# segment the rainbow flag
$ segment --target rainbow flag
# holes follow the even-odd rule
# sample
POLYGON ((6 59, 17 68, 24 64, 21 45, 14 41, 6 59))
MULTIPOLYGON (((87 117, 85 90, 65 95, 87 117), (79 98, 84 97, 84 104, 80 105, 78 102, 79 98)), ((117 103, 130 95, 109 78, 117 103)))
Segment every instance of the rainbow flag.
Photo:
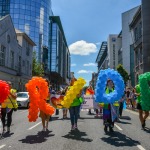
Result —
POLYGON ((88 95, 94 95, 94 90, 88 89, 87 89, 85 94, 88 95))

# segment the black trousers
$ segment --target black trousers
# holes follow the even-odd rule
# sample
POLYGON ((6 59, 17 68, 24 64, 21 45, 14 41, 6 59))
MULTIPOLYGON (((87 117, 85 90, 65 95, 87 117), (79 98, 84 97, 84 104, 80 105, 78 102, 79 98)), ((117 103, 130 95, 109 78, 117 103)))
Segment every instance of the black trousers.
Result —
POLYGON ((6 123, 6 114, 7 116, 7 127, 10 127, 12 122, 12 117, 13 109, 10 109, 12 110, 8 113, 6 112, 6 108, 1 108, 1 112, 2 118, 1 118, 3 126, 3 129, 5 127, 6 123))
POLYGON ((123 108, 123 103, 125 102, 120 102, 119 111, 119 116, 122 116, 123 108))

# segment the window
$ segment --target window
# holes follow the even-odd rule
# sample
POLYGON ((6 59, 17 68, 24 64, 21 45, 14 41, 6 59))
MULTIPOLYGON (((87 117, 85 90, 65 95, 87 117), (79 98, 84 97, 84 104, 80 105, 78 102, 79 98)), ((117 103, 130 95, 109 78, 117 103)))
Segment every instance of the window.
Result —
POLYGON ((10 43, 10 35, 7 35, 7 42, 10 43))
POLYGON ((10 54, 10 61, 12 70, 14 67, 14 52, 12 50, 10 54))
POLYGON ((139 26, 139 34, 138 32, 139 35, 139 39, 142 35, 142 23, 140 21, 139 26))
POLYGON ((29 56, 30 52, 30 48, 28 47, 26 47, 26 55, 29 56))
POLYGON ((134 35, 135 43, 138 39, 138 33, 137 26, 134 30, 134 35))
POLYGON ((112 37, 112 42, 116 42, 116 38, 114 37, 112 37))
POLYGON ((26 73, 27 73, 28 76, 29 72, 29 68, 30 70, 29 65, 29 61, 27 61, 27 69, 26 67, 27 71, 26 73))
POLYGON ((139 55, 140 59, 140 63, 144 62, 143 61, 143 54, 142 47, 140 47, 139 49, 140 57, 139 55))
POLYGON ((2 44, 1 46, 0 53, 0 64, 1 66, 5 66, 5 56, 6 46, 5 48, 2 44))

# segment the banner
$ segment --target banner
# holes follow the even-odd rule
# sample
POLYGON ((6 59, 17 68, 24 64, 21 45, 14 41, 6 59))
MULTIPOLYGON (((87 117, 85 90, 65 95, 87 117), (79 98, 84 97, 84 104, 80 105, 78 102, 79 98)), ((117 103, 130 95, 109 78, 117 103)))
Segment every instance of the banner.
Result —
POLYGON ((61 101, 62 101, 64 96, 62 95, 60 95, 52 94, 50 98, 50 103, 54 108, 61 109, 62 108, 61 101))
POLYGON ((81 104, 81 108, 84 109, 92 109, 94 107, 93 100, 93 95, 83 95, 83 103, 81 104))

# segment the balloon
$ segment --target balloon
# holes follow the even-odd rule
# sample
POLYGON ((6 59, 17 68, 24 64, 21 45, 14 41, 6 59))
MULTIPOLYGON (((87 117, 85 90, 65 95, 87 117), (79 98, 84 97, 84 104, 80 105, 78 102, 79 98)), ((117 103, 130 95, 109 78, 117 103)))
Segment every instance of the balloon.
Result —
POLYGON ((75 98, 78 94, 80 94, 81 91, 85 83, 86 83, 84 79, 82 78, 78 78, 78 80, 74 82, 74 85, 70 87, 70 88, 67 92, 65 97, 64 95, 64 98, 62 102, 60 103, 64 106, 62 107, 69 108, 75 98))
POLYGON ((7 83, 7 82, 0 80, 0 103, 3 103, 7 98, 10 92, 10 89, 8 84, 7 83))
POLYGON ((29 114, 28 116, 29 122, 35 122, 37 120, 38 116, 39 109, 40 110, 41 110, 45 113, 51 115, 54 113, 54 108, 48 104, 46 102, 47 96, 48 98, 49 91, 47 83, 42 77, 33 77, 26 85, 27 91, 29 92, 30 100, 29 114))
POLYGON ((141 101, 142 109, 146 111, 149 111, 150 109, 150 72, 146 72, 148 73, 141 74, 139 77, 139 81, 140 87, 138 88, 141 88, 136 90, 140 90, 141 94, 141 101))
POLYGON ((98 80, 97 80, 95 92, 96 98, 96 102, 103 103, 114 103, 114 102, 119 100, 122 96, 124 92, 124 83, 123 79, 120 74, 116 71, 112 69, 107 69, 105 70, 101 70, 98 76, 98 80), (106 84, 108 79, 112 80, 114 84, 114 89, 115 87, 114 91, 109 94, 106 94, 105 90, 106 88, 106 84))

